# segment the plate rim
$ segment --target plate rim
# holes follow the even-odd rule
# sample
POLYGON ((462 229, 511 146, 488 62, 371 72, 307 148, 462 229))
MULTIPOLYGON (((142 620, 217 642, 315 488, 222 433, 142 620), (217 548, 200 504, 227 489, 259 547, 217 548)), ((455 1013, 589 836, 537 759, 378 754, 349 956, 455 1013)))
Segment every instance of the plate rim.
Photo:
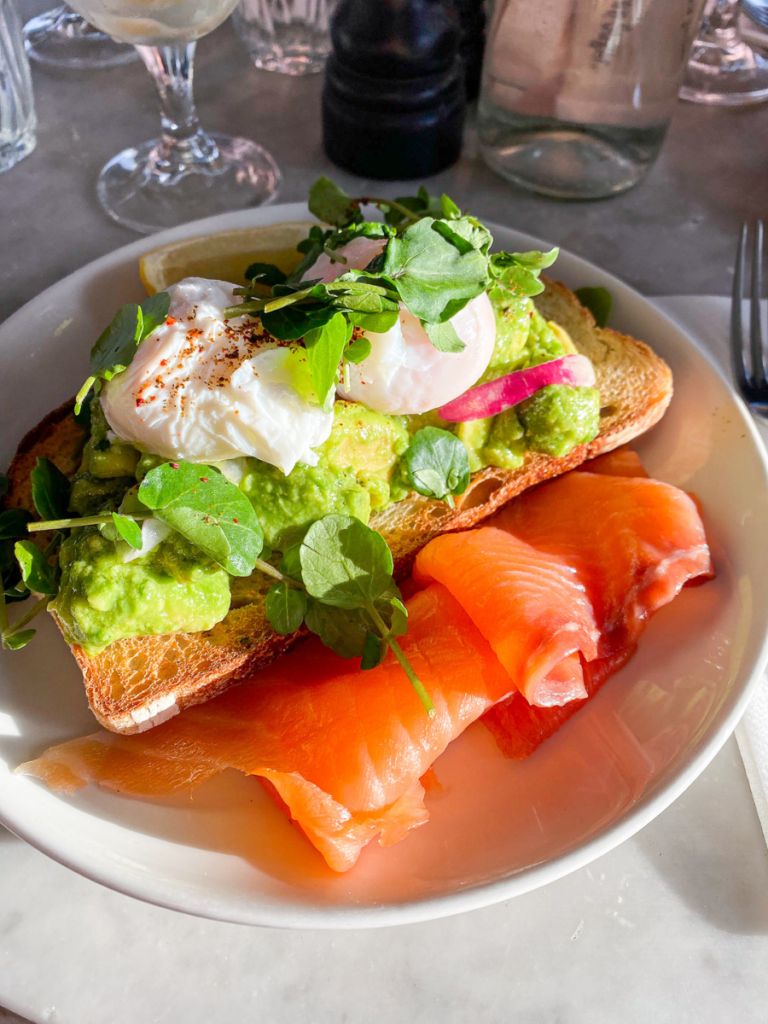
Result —
MULTIPOLYGON (((103 859, 98 864, 87 851, 59 842, 35 821, 23 821, 23 815, 10 815, 0 799, 0 823, 42 853, 71 870, 110 889, 155 905, 207 919, 256 926, 322 929, 385 927, 437 919, 495 904, 546 885, 586 865, 625 842, 663 812, 691 785, 722 748, 741 718, 768 664, 768 635, 767 631, 748 677, 720 724, 700 744, 684 767, 679 768, 652 793, 644 795, 616 821, 585 842, 552 859, 528 867, 512 875, 445 894, 378 906, 306 907, 286 902, 243 900, 228 894, 215 897, 190 892, 185 906, 177 891, 164 892, 162 883, 153 883, 150 877, 122 876, 119 862, 103 859)), ((91 261, 43 290, 0 324, 0 342, 36 304, 54 298, 57 290, 92 279, 97 274, 170 242, 238 227, 245 228, 313 218, 304 202, 295 202, 212 216, 130 242, 91 261)), ((635 289, 596 264, 565 249, 561 253, 610 284, 615 293, 629 297, 670 325, 710 366, 729 391, 747 435, 768 480, 768 455, 749 411, 710 352, 680 324, 635 289)), ((519 237, 524 245, 540 247, 549 243, 539 237, 486 220, 489 230, 519 237)))

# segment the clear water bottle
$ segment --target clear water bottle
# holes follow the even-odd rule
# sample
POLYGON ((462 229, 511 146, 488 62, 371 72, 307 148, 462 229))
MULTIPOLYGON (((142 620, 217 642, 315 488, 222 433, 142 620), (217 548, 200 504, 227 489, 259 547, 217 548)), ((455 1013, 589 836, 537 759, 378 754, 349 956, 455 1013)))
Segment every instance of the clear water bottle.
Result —
POLYGON ((32 151, 36 143, 36 121, 29 64, 23 43, 21 26, 13 0, 0 0, 0 172, 8 170, 32 151))
POLYGON ((497 0, 486 45, 479 113, 481 150, 488 164, 511 181, 542 194, 569 199, 594 199, 620 193, 638 183, 652 166, 664 140, 692 40, 698 26, 703 0, 497 0))

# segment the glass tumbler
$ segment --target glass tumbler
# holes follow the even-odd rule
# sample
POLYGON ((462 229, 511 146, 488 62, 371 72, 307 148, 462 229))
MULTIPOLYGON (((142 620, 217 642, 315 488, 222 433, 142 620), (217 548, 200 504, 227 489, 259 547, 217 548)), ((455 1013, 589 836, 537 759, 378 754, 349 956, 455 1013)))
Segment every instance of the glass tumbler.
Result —
POLYGON ((487 39, 478 119, 481 149, 486 162, 508 180, 539 193, 565 199, 595 199, 618 194, 638 183, 653 165, 664 139, 704 0, 497 0, 487 39))
POLYGON ((0 172, 8 170, 32 151, 36 143, 36 119, 29 65, 23 42, 21 24, 13 0, 0 0, 0 172))
POLYGON ((329 25, 338 0, 240 0, 232 15, 235 29, 256 67, 291 75, 302 75, 321 72, 331 49, 329 25))

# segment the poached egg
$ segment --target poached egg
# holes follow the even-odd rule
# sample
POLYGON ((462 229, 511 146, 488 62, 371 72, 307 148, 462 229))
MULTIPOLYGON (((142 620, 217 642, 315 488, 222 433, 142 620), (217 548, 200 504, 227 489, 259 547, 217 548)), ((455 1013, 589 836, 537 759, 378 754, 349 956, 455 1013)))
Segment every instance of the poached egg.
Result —
POLYGON ((239 302, 230 283, 200 278, 188 278, 168 288, 171 298, 168 318, 139 347, 129 367, 104 385, 100 398, 108 424, 119 437, 165 459, 209 463, 251 456, 276 466, 287 475, 299 461, 314 467, 319 459, 313 449, 329 438, 333 422, 333 412, 325 413, 317 402, 304 348, 296 342, 279 342, 266 333, 258 321, 245 317, 224 319, 222 310, 239 302))
MULTIPOLYGON (((401 302, 398 320, 387 333, 363 332, 371 344, 371 353, 362 363, 349 365, 349 388, 339 387, 338 393, 341 397, 364 404, 375 411, 390 414, 418 414, 437 408, 458 397, 475 384, 489 365, 495 344, 496 326, 492 303, 485 292, 469 302, 450 322, 466 348, 459 353, 441 352, 433 346, 419 320, 401 302)), ((357 237, 339 250, 347 263, 335 262, 323 252, 303 276, 303 280, 319 280, 328 284, 350 269, 364 269, 385 247, 387 240, 357 237)))

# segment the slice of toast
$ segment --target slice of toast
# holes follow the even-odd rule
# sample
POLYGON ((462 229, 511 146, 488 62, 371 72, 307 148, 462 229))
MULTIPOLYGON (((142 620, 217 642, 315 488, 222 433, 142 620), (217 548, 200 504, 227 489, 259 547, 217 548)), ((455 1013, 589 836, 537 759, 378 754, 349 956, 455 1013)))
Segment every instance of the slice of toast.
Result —
MULTIPOLYGON (((414 493, 373 516, 370 524, 385 536, 394 556, 396 579, 407 577, 417 551, 438 533, 471 528, 525 489, 567 471, 642 434, 661 418, 672 396, 672 379, 669 367, 642 342, 608 329, 597 328, 592 315, 563 284, 546 281, 546 290, 534 301, 546 320, 554 320, 568 331, 574 343, 593 363, 602 400, 600 433, 591 443, 576 447, 563 459, 529 452, 520 468, 510 471, 489 467, 475 473, 465 494, 456 499, 456 509, 414 493)), ((132 638, 116 641, 96 657, 88 657, 78 645, 71 648, 83 674, 90 707, 101 725, 121 734, 145 731, 177 713, 181 708, 208 700, 242 678, 266 666, 306 635, 303 630, 289 637, 276 635, 266 619, 263 600, 272 581, 257 572, 249 580, 233 580, 232 606, 225 619, 208 632, 132 638)), ((76 468, 83 433, 73 421, 71 401, 47 417, 24 438, 9 470, 10 486, 5 503, 32 509, 29 476, 38 455, 50 457, 69 476, 76 468)))

